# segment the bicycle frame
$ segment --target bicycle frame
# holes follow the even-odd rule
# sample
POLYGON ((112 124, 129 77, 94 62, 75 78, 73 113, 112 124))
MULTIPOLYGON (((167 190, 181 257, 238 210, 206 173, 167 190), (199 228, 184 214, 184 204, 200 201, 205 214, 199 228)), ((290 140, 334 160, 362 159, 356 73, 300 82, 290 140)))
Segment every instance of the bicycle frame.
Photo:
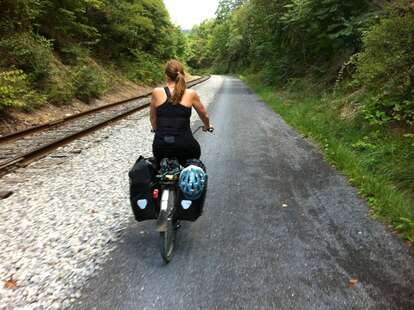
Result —
POLYGON ((161 162, 160 175, 157 176, 157 184, 160 188, 161 199, 160 204, 160 216, 157 224, 158 226, 158 231, 162 232, 166 230, 166 221, 169 219, 173 220, 174 212, 176 201, 174 203, 173 210, 168 210, 168 204, 170 200, 170 196, 174 194, 174 201, 178 195, 178 185, 179 175, 181 171, 181 167, 178 161, 174 159, 163 159, 161 162))

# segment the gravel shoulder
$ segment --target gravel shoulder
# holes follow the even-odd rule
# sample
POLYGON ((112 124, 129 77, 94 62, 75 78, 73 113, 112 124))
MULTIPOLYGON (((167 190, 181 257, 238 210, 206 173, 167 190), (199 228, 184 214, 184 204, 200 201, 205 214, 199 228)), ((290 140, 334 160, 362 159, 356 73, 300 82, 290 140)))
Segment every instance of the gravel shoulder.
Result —
MULTIPOLYGON (((0 242, 2 250, 0 254, 0 309, 53 309, 65 308, 81 296, 81 289, 89 277, 101 268, 100 265, 110 259, 110 255, 132 218, 128 197, 128 172, 133 163, 139 155, 151 156, 152 135, 147 111, 141 111, 113 125, 74 142, 25 168, 8 175, 0 180, 0 188, 15 192, 10 198, 0 201, 0 242), (11 280, 16 284, 16 288, 5 288, 4 281, 11 280)), ((195 87, 206 105, 212 102, 223 81, 223 77, 213 76, 210 80, 195 87)), ((197 119, 194 112, 193 122, 197 119)))

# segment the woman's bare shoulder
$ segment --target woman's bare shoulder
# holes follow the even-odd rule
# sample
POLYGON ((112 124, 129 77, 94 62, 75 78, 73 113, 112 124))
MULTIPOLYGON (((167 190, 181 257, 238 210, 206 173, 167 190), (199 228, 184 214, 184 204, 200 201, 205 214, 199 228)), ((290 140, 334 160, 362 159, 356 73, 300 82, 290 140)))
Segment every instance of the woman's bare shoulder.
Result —
POLYGON ((186 91, 186 95, 188 95, 188 96, 193 98, 197 96, 198 96, 198 94, 196 90, 192 89, 187 89, 186 91))
POLYGON ((165 97, 166 97, 164 89, 160 87, 156 87, 158 88, 154 88, 152 94, 152 103, 150 103, 156 107, 160 105, 165 101, 165 97))
POLYGON ((161 87, 157 87, 153 89, 152 94, 156 95, 160 94, 164 92, 164 89, 161 87))

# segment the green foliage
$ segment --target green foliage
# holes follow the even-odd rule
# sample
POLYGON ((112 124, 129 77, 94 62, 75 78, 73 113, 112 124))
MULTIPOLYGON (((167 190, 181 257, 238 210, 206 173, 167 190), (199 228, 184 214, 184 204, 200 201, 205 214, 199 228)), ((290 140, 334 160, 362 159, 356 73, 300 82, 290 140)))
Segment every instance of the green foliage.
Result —
POLYGON ((66 42, 72 42, 92 44, 101 37, 97 28, 93 25, 88 17, 88 12, 91 10, 98 9, 103 6, 104 2, 100 0, 44 0, 42 3, 42 12, 36 21, 37 23, 36 28, 38 28, 40 33, 50 39, 53 39, 55 43, 59 47, 66 44, 66 42))
POLYGON ((89 102, 92 98, 101 96, 107 88, 107 83, 102 74, 99 70, 92 66, 82 65, 74 69, 73 78, 74 91, 77 98, 85 102, 89 102))
POLYGON ((22 70, 30 76, 31 80, 38 82, 44 81, 50 74, 51 65, 53 58, 51 42, 43 37, 27 33, 18 33, 0 40, 0 64, 4 67, 15 67, 22 70))
POLYGON ((70 44, 63 46, 60 51, 60 57, 63 63, 69 65, 75 65, 87 62, 88 60, 91 56, 91 51, 87 48, 84 47, 79 44, 70 44))
POLYGON ((401 0, 393 1, 384 8, 369 0, 281 0, 275 1, 253 0, 221 0, 214 20, 209 20, 194 28, 189 36, 188 64, 196 69, 210 68, 217 72, 246 72, 260 76, 263 84, 291 85, 292 81, 307 80, 311 79, 318 82, 320 89, 350 81, 351 91, 355 91, 356 87, 365 91, 361 93, 361 111, 368 123, 375 126, 382 126, 391 122, 403 123, 414 126, 414 59, 412 55, 414 48, 414 7, 411 0, 401 0))
POLYGON ((127 74, 128 78, 132 80, 137 82, 144 81, 149 84, 154 84, 160 81, 164 78, 164 72, 163 67, 158 59, 151 55, 140 51, 141 50, 131 50, 132 55, 125 59, 123 63, 121 63, 123 70, 127 74))
POLYGON ((211 52, 212 48, 210 46, 213 34, 212 33, 212 28, 214 25, 214 21, 205 21, 199 25, 194 27, 191 32, 188 38, 188 48, 186 58, 189 65, 193 68, 198 69, 210 67, 213 61, 213 57, 211 52))
MULTIPOLYGON (((402 217, 399 221, 400 223, 396 225, 396 229, 400 231, 403 231, 414 232, 414 219, 412 218, 406 218, 402 217)), ((414 236, 407 236, 407 238, 409 241, 414 242, 414 236)))
POLYGON ((388 8, 389 15, 383 19, 363 36, 364 48, 357 56, 356 64, 357 68, 354 83, 366 88, 372 95, 372 99, 365 108, 366 117, 372 124, 382 124, 391 121, 404 121, 414 126, 414 60, 413 56, 414 46, 414 8, 410 6, 409 1, 400 1, 388 8))
POLYGON ((92 98, 101 95, 108 87, 108 74, 100 67, 116 68, 117 73, 141 83, 152 84, 157 83, 163 79, 161 64, 171 58, 183 58, 186 51, 186 38, 179 28, 171 23, 168 13, 162 0, 1 0, 0 5, 0 65, 6 71, 21 70, 21 81, 13 83, 13 93, 10 100, 1 106, 24 106, 23 101, 31 96, 27 96, 17 100, 14 95, 23 93, 23 90, 34 89, 45 98, 52 103, 68 103, 75 97, 88 101, 92 98), (99 65, 92 59, 99 58, 99 65))
POLYGON ((102 35, 100 41, 96 46, 102 56, 106 56, 111 59, 123 57, 133 56, 135 50, 141 51, 163 60, 174 57, 179 57, 183 55, 183 48, 184 36, 178 28, 172 25, 167 11, 164 6, 162 0, 135 0, 131 1, 106 1, 103 7, 99 9, 95 9, 90 12, 91 20, 102 35))
POLYGON ((0 71, 0 111, 4 110, 5 108, 10 107, 26 108, 28 104, 33 105, 40 104, 44 103, 46 98, 40 95, 35 91, 31 89, 27 80, 27 76, 20 70, 10 70, 6 71, 0 71))
POLYGON ((376 145, 373 144, 367 141, 368 139, 369 141, 369 137, 364 137, 364 139, 360 140, 353 144, 352 143, 352 148, 358 151, 373 151, 377 148, 376 145))
POLYGON ((224 21, 229 18, 234 11, 246 2, 246 0, 221 0, 219 3, 216 13, 217 19, 220 23, 220 21, 224 21))
POLYGON ((45 0, 2 0, 0 3, 0 37, 14 33, 19 32, 24 32, 31 31, 33 23, 40 15, 42 11, 42 4, 45 0))
MULTIPOLYGON (((317 76, 326 75, 328 70, 332 70, 330 77, 334 78, 343 61, 361 46, 360 36, 362 31, 371 21, 371 9, 365 1, 313 0, 287 0, 273 1, 253 0, 247 1, 221 0, 216 20, 210 28, 210 34, 202 34, 203 38, 211 36, 205 54, 209 56, 211 66, 216 66, 231 71, 236 71, 241 68, 250 67, 255 71, 267 70, 273 81, 282 81, 292 77, 302 77, 311 73, 317 76)), ((196 27, 194 37, 199 33, 196 27)), ((207 47, 197 47, 201 50, 207 47)))
POLYGON ((59 81, 57 79, 49 81, 50 82, 46 85, 44 93, 45 93, 47 98, 47 102, 54 104, 63 104, 70 103, 75 97, 75 91, 73 83, 73 80, 69 79, 70 78, 66 78, 59 81))

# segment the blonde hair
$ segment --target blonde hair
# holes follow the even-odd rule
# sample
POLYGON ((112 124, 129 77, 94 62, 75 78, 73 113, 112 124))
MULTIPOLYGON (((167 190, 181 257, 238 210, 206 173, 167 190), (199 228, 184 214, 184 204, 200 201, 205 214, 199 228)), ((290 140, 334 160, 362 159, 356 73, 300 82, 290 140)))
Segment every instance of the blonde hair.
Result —
POLYGON ((184 67, 179 61, 175 60, 170 60, 166 65, 165 72, 168 78, 172 81, 176 83, 176 84, 172 98, 173 103, 176 104, 180 103, 185 92, 187 87, 185 79, 185 76, 184 67))

